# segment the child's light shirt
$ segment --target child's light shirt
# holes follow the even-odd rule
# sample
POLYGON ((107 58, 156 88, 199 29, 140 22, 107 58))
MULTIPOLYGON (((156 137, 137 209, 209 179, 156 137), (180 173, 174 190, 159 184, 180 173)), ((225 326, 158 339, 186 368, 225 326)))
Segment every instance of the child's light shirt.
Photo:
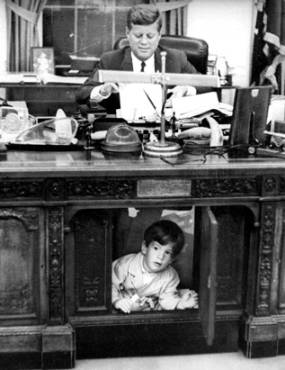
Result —
POLYGON ((175 309, 181 298, 178 293, 177 287, 180 281, 178 274, 172 266, 168 266, 164 271, 154 273, 146 271, 143 265, 143 255, 141 252, 137 254, 131 254, 121 257, 113 262, 112 267, 112 301, 113 303, 119 299, 123 298, 127 295, 130 297, 136 294, 141 298, 148 297, 156 297, 158 300, 158 304, 155 309, 160 309, 171 310, 175 309))

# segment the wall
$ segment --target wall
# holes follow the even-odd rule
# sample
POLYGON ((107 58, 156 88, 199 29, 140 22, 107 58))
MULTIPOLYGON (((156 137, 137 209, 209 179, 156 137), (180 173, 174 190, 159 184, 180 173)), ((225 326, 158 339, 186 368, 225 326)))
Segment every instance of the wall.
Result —
POLYGON ((198 37, 206 40, 209 45, 209 53, 225 57, 233 71, 233 84, 244 86, 249 85, 250 76, 251 54, 253 36, 252 32, 254 20, 255 0, 190 0, 188 10, 188 36, 198 37))

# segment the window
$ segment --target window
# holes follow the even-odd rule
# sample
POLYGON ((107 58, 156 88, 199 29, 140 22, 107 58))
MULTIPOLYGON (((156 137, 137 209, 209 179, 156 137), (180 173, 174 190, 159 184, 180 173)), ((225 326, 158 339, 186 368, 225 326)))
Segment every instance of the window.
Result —
POLYGON ((48 47, 53 47, 55 52, 55 65, 70 65, 70 54, 74 54, 78 56, 86 56, 99 57, 104 51, 112 49, 116 39, 125 35, 126 14, 129 7, 142 2, 143 1, 121 0, 48 0, 43 13, 43 46, 48 47))

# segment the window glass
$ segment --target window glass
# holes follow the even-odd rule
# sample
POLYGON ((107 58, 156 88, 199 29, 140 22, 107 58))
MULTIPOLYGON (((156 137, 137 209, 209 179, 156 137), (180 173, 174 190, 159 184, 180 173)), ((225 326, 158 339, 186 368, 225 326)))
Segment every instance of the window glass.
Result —
POLYGON ((54 47, 55 65, 70 64, 70 59, 69 54, 74 51, 74 9, 66 9, 65 8, 63 12, 60 8, 56 9, 51 9, 49 8, 44 10, 43 19, 43 36, 44 38, 43 43, 45 47, 54 47))
POLYGON ((148 3, 150 1, 112 0, 48 0, 43 13, 43 45, 47 47, 55 47, 55 65, 70 64, 70 54, 74 54, 80 56, 91 56, 100 57, 102 53, 113 48, 115 41, 120 37, 125 35, 126 15, 129 7, 143 2, 148 3))

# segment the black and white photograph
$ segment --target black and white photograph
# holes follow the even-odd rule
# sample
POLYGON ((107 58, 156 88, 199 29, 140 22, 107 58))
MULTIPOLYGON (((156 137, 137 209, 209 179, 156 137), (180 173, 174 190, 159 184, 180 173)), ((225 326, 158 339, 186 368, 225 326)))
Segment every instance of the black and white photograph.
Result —
POLYGON ((0 0, 0 229, 0 370, 54 369, 97 370, 190 370, 285 370, 285 0, 0 0))
POLYGON ((42 73, 48 73, 53 74, 54 72, 54 49, 52 48, 32 47, 31 50, 31 55, 32 61, 33 71, 39 74, 42 73))

